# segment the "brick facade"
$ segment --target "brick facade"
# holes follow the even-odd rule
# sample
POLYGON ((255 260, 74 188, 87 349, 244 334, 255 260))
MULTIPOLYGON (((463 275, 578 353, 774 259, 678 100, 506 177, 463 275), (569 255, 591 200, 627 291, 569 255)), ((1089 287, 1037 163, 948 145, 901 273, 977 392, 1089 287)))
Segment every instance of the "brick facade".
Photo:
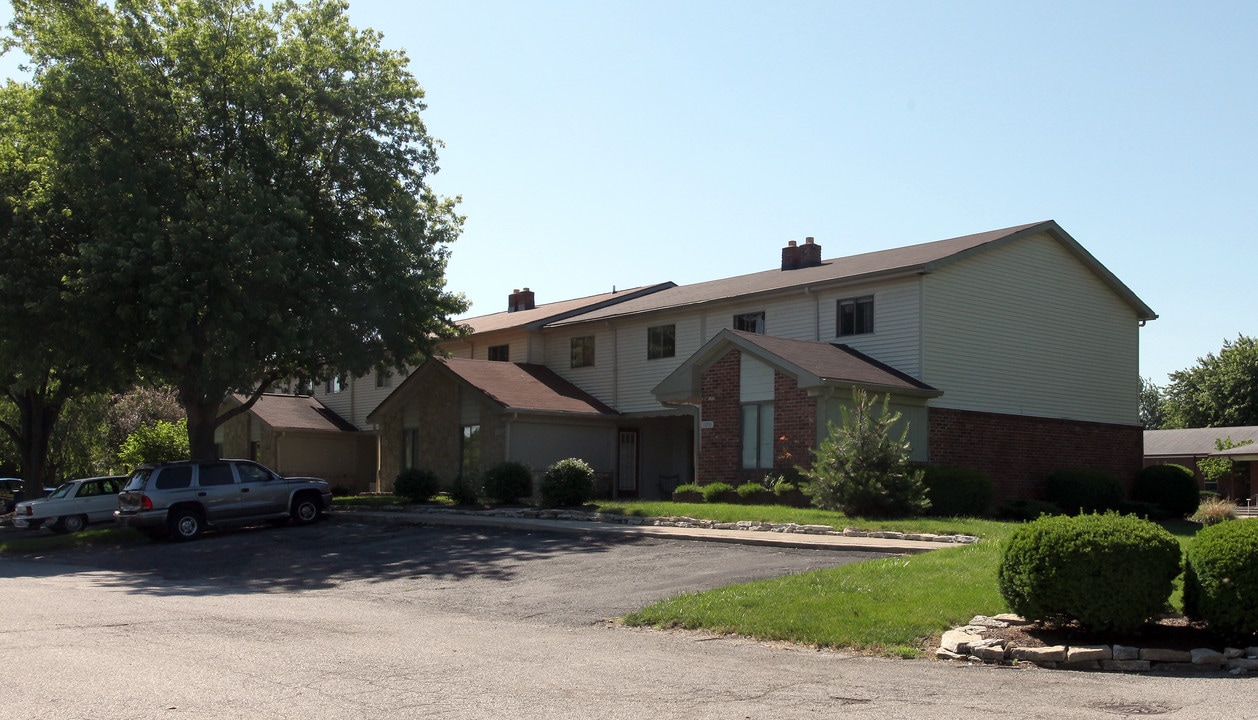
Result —
POLYGON ((1106 472, 1117 476, 1128 491, 1142 467, 1143 449, 1142 427, 947 409, 931 407, 929 411, 928 436, 930 464, 970 468, 988 474, 995 486, 995 504, 1017 498, 1044 498, 1047 477, 1054 471, 1062 469, 1083 469, 1106 472))
MULTIPOLYGON (((696 471, 696 482, 701 485, 716 482, 725 482, 734 485, 761 480, 770 470, 742 468, 740 351, 732 350, 711 365, 702 376, 702 419, 705 427, 701 430, 698 467, 696 471)), ((796 379, 775 371, 774 426, 774 471, 780 472, 809 462, 816 435, 817 409, 816 400, 799 387, 796 379)))

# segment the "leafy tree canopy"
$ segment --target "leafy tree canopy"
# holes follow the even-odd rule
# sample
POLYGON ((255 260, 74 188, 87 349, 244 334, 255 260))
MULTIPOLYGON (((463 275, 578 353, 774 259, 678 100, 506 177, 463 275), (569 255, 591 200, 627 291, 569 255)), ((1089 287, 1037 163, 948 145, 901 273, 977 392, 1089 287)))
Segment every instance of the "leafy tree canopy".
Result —
POLYGON ((71 199, 71 218, 91 231, 77 247, 76 289, 108 312, 110 329, 126 340, 132 364, 144 378, 173 385, 187 413, 192 454, 211 456, 219 406, 230 390, 260 393, 281 379, 364 373, 373 367, 402 366, 458 332, 450 318, 466 308, 464 299, 443 289, 448 247, 462 229, 454 201, 434 194, 425 181, 437 168, 437 145, 420 118, 424 97, 401 52, 382 49, 380 34, 350 26, 346 3, 338 0, 279 1, 262 8, 250 0, 117 0, 113 2, 15 0, 10 32, 32 61, 39 103, 49 114, 58 184, 71 199))
POLYGON ((1198 360, 1196 366, 1170 374, 1170 383, 1165 389, 1165 420, 1163 427, 1172 428, 1228 427, 1258 425, 1258 340, 1242 335, 1233 342, 1225 340, 1218 354, 1209 353, 1198 360))

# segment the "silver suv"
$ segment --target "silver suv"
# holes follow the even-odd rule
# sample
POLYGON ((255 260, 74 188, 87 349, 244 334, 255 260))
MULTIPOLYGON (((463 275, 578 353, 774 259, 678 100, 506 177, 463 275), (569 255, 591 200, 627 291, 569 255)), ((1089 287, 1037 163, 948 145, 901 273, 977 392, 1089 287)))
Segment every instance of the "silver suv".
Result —
POLYGON ((139 466, 133 473, 118 498, 117 523, 136 528, 153 537, 165 536, 175 540, 192 540, 208 526, 266 521, 283 524, 291 520, 298 524, 313 523, 331 507, 332 496, 328 482, 315 478, 284 478, 256 462, 244 460, 217 460, 213 461, 183 461, 139 466))

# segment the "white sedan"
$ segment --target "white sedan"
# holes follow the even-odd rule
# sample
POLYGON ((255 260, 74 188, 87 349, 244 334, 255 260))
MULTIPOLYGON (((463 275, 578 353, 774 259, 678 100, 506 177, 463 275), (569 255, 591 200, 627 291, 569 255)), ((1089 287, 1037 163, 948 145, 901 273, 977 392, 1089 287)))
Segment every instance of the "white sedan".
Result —
POLYGON ((46 497, 17 504, 13 519, 13 525, 20 528, 32 528, 47 527, 55 532, 64 533, 78 532, 91 523, 104 522, 113 522, 114 512, 117 508, 117 496, 126 483, 127 476, 108 476, 73 480, 62 484, 46 497))

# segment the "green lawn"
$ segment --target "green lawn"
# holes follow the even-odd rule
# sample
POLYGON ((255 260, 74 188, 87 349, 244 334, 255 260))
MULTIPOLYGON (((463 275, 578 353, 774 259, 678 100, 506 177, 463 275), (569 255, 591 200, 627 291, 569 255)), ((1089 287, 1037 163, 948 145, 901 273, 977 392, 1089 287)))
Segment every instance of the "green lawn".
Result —
MULTIPOLYGON (((997 587, 996 574, 1003 542, 1019 524, 971 519, 915 519, 873 522, 815 510, 735 506, 677 505, 675 513, 661 512, 672 503, 645 503, 615 506, 631 514, 660 515, 671 514, 726 521, 738 518, 917 532, 958 532, 982 537, 981 543, 905 557, 884 559, 684 595, 657 603, 622 618, 627 625, 687 628, 828 647, 839 647, 889 656, 916 657, 928 650, 928 643, 948 628, 964 623, 974 616, 1008 611, 997 587)), ((1167 525, 1183 546, 1201 526, 1181 521, 1167 525)), ((1179 582, 1171 604, 1180 607, 1179 582)))

